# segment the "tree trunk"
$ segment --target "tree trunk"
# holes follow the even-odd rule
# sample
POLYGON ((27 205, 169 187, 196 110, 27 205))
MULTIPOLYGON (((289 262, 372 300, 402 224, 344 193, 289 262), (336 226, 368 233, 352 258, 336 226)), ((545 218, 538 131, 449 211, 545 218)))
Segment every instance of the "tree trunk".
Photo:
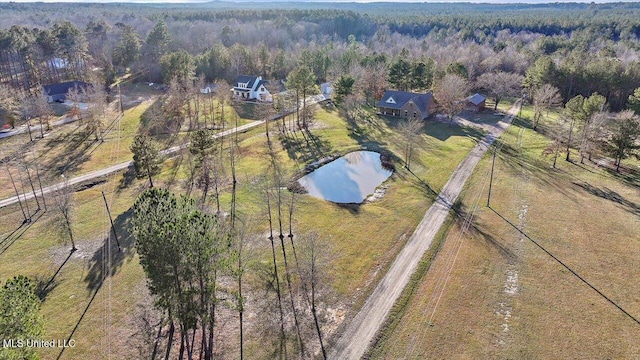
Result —
POLYGON ((284 244, 284 235, 281 233, 279 237, 280 239, 283 256, 283 260, 285 265, 285 275, 287 282, 288 291, 290 296, 290 300, 292 308, 292 312, 294 317, 294 325, 295 325, 300 348, 301 356, 303 358, 305 357, 305 353, 304 344, 301 335, 297 312, 294 301, 293 296, 293 290, 292 290, 290 274, 287 260, 286 256, 286 252, 284 244))
POLYGON ((323 357, 324 360, 326 360, 327 356, 322 337, 322 334, 318 319, 317 312, 315 305, 315 286, 312 282, 312 290, 311 309, 317 334, 321 349, 323 357))
POLYGON ((266 193, 266 198, 268 214, 269 232, 270 230, 269 240, 271 244, 272 253, 272 257, 274 276, 276 284, 276 288, 278 304, 280 319, 280 350, 279 354, 281 359, 287 359, 286 352, 286 348, 284 326, 284 314, 282 305, 281 294, 277 265, 275 246, 273 232, 273 226, 270 203, 268 190, 266 193))
POLYGON ((161 319, 160 324, 158 327, 158 332, 155 339, 154 344, 154 345, 151 356, 151 360, 155 360, 156 358, 158 348, 159 340, 161 336, 162 332, 162 325, 163 319, 162 321, 161 319))
POLYGON ((183 325, 180 325, 180 332, 181 342, 179 350, 179 359, 182 360, 184 359, 185 345, 185 332, 183 329, 183 325))
POLYGON ((147 173, 150 184, 150 188, 152 188, 154 187, 152 179, 152 177, 150 169, 149 160, 146 161, 147 173))
POLYGON ((554 157, 553 167, 554 169, 556 168, 557 158, 559 154, 559 149, 560 145, 559 141, 556 145, 554 157))
POLYGON ((75 252, 77 249, 75 245, 74 238, 72 231, 70 220, 68 217, 68 215, 65 215, 66 225, 70 239, 70 240, 72 243, 72 247, 71 252, 75 252))
POLYGON ((239 336, 240 356, 240 360, 243 360, 243 316, 244 310, 243 312, 244 303, 242 295, 242 285, 241 254, 239 254, 238 259, 239 274, 238 277, 238 286, 239 318, 239 336))
POLYGON ((575 121, 576 120, 572 120, 570 126, 568 139, 567 143, 566 156, 566 161, 570 161, 570 149, 572 137, 572 133, 575 121))
POLYGON ((25 207, 26 207, 27 212, 29 220, 27 221, 29 222, 31 221, 32 215, 30 211, 28 203, 28 199, 26 197, 26 192, 24 188, 24 182, 20 170, 18 173, 23 193, 25 207))
POLYGON ((172 346, 175 329, 175 325, 173 320, 170 317, 170 326, 168 336, 168 342, 166 351, 165 356, 165 360, 169 360, 172 346))
POLYGON ((27 216, 24 210, 22 203, 20 199, 20 196, 16 186, 13 178, 9 169, 8 164, 7 167, 7 171, 9 175, 11 181, 15 191, 18 202, 24 217, 24 222, 27 222, 28 220, 27 216))
POLYGON ((30 186, 38 207, 36 210, 36 212, 40 210, 40 204, 36 194, 35 187, 34 189, 33 183, 31 178, 30 173, 27 166, 25 164, 25 169, 30 186))

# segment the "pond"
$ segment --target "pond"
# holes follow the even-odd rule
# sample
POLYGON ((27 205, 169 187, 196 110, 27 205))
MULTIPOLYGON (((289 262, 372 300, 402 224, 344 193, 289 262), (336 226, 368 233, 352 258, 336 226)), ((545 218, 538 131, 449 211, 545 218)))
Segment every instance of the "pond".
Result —
POLYGON ((320 167, 312 172, 299 179, 298 182, 307 190, 309 195, 318 198, 337 203, 362 203, 368 195, 373 194, 376 188, 391 175, 392 171, 383 168, 381 163, 380 154, 372 151, 356 151, 348 154, 320 167))

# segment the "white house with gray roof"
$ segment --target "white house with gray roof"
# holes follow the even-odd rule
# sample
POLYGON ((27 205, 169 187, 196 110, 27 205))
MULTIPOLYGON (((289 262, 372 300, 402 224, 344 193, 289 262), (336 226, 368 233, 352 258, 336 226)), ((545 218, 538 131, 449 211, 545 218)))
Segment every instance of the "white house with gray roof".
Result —
POLYGON ((268 82, 259 77, 242 75, 237 77, 236 81, 234 82, 234 86, 231 90, 233 93, 233 98, 237 100, 254 100, 266 102, 272 102, 272 97, 267 88, 268 82))
POLYGON ((431 91, 424 94, 401 91, 390 90, 386 90, 382 97, 376 105, 380 115, 403 117, 406 118, 416 118, 421 120, 425 119, 435 111, 436 108, 431 91))

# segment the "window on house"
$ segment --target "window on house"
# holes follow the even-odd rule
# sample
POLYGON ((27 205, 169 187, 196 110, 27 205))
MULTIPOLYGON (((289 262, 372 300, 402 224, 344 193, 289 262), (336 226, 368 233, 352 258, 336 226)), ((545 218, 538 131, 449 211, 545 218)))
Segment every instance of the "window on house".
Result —
POLYGON ((417 116, 417 114, 414 110, 413 114, 413 118, 416 118, 417 116))
POLYGON ((407 117, 408 116, 408 112, 406 109, 404 112, 404 116, 407 117))

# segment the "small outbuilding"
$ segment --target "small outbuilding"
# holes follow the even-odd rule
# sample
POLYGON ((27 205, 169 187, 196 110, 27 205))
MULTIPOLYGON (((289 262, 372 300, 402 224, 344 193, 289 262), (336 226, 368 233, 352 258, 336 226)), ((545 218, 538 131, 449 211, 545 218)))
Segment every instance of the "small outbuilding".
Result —
POLYGON ((486 98, 480 94, 476 93, 466 98, 466 101, 465 110, 477 112, 481 111, 485 108, 486 104, 486 98))
POLYGON ((200 89, 200 93, 203 94, 213 94, 215 91, 217 85, 215 84, 206 84, 200 89))

